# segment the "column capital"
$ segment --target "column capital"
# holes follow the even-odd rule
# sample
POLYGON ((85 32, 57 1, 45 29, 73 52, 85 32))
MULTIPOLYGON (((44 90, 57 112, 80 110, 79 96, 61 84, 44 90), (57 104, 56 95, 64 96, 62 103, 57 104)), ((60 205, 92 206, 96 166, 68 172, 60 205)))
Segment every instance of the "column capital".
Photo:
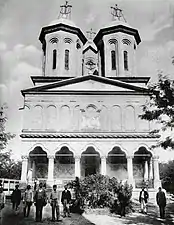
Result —
POLYGON ((29 156, 27 155, 22 155, 21 157, 23 162, 23 160, 28 160, 29 156))
POLYGON ((155 155, 154 157, 153 155, 153 160, 159 160, 159 156, 155 155))
POLYGON ((81 156, 79 155, 75 155, 74 159, 75 157, 75 160, 80 160, 81 158, 81 156))
POLYGON ((47 155, 47 158, 50 159, 54 159, 56 157, 53 155, 47 155))
POLYGON ((128 159, 133 159, 135 157, 133 155, 129 155, 125 157, 128 159))
POLYGON ((101 160, 106 160, 107 156, 103 155, 105 156, 101 156, 101 160))

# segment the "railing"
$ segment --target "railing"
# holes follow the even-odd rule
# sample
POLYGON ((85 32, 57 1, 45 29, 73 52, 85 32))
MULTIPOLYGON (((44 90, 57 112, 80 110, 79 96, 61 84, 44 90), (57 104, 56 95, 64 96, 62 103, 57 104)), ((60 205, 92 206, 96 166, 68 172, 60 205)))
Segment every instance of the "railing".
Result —
POLYGON ((11 195, 13 190, 15 189, 15 185, 20 184, 20 180, 10 179, 0 178, 0 186, 2 186, 4 191, 5 195, 11 195))

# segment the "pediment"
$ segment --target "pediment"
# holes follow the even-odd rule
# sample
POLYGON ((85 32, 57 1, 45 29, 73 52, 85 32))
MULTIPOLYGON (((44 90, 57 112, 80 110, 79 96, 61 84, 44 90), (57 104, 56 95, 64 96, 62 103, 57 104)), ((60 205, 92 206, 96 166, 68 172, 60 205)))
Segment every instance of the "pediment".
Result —
POLYGON ((49 92, 70 91, 82 91, 93 92, 97 91, 108 92, 108 91, 113 92, 147 92, 147 89, 142 87, 136 86, 122 81, 109 79, 110 78, 101 77, 92 75, 88 75, 90 76, 87 76, 72 78, 66 80, 54 82, 49 84, 44 85, 23 90, 22 93, 23 94, 31 92, 49 92))
POLYGON ((87 80, 82 82, 70 84, 59 87, 51 88, 51 87, 47 90, 54 91, 62 90, 75 91, 73 90, 80 91, 130 91, 130 89, 125 88, 113 85, 114 84, 108 84, 97 81, 91 80, 87 80))

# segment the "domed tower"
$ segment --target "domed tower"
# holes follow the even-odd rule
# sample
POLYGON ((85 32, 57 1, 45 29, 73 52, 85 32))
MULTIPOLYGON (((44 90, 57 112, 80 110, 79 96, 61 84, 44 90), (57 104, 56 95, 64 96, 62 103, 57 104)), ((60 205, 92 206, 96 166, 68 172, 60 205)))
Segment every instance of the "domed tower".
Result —
POLYGON ((82 72, 82 46, 86 43, 87 39, 79 28, 70 20, 71 12, 71 7, 66 0, 65 5, 60 6, 60 11, 59 18, 53 21, 47 26, 42 28, 41 33, 39 39, 42 43, 43 55, 43 76, 54 76, 73 77, 80 76, 82 72))
POLYGON ((135 64, 135 53, 137 46, 141 41, 138 31, 130 26, 126 21, 124 17, 121 9, 116 6, 115 7, 111 7, 112 21, 109 25, 99 30, 97 34, 94 39, 94 42, 97 46, 99 50, 100 65, 100 69, 99 73, 103 76, 108 77, 134 77, 136 73, 135 64))

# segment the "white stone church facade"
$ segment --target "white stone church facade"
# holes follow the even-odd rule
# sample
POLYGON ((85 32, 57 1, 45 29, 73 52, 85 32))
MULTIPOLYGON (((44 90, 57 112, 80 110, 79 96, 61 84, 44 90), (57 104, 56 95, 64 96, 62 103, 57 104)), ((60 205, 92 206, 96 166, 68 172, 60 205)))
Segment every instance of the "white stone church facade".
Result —
POLYGON ((98 173, 119 179, 123 181, 127 180, 136 190, 145 184, 154 191, 160 184, 158 158, 157 150, 151 150, 150 147, 157 142, 158 138, 150 133, 151 125, 137 116, 142 113, 142 105, 149 99, 149 93, 146 86, 150 78, 137 76, 135 55, 137 47, 141 40, 138 31, 130 26, 118 16, 121 11, 117 8, 113 8, 113 21, 107 26, 102 28, 94 35, 90 30, 90 37, 86 37, 83 33, 69 18, 70 6, 66 4, 61 7, 60 17, 42 29, 39 39, 42 45, 43 55, 43 74, 39 76, 31 76, 34 86, 21 92, 24 98, 23 117, 23 128, 20 136, 22 144, 22 167, 21 182, 28 182, 28 179, 46 181, 49 185, 56 184, 62 185, 72 179, 98 173))

